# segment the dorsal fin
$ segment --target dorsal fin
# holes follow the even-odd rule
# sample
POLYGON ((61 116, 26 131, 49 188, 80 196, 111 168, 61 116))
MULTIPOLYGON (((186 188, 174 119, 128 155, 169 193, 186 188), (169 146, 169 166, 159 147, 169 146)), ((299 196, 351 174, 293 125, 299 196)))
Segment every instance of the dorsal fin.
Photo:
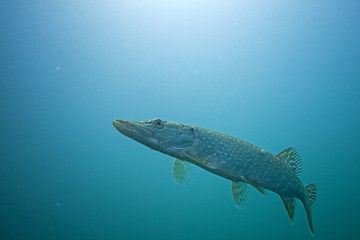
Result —
POLYGON ((302 166, 301 158, 300 157, 296 150, 293 148, 291 147, 287 149, 278 154, 277 156, 289 165, 293 170, 298 177, 301 174, 302 166))

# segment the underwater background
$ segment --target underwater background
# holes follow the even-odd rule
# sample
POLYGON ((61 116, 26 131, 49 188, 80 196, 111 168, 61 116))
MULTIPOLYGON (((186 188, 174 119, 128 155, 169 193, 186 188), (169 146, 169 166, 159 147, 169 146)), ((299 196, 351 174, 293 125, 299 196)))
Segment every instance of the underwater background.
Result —
POLYGON ((359 239, 360 189, 360 1, 304 1, 168 0, 36 1, 14 0, 0 2, 0 137, 0 239, 267 239, 312 239, 303 206, 297 201, 294 226, 290 222, 279 196, 271 191, 266 197, 252 188, 245 208, 238 211, 232 199, 230 182, 192 165, 192 179, 187 185, 177 185, 172 178, 173 158, 148 148, 120 134, 112 125, 112 120, 123 119, 139 121, 156 118, 199 126, 226 133, 248 141, 276 154, 291 146, 297 149, 303 159, 303 171, 301 178, 305 185, 315 183, 318 189, 317 200, 313 206, 314 239, 359 239))

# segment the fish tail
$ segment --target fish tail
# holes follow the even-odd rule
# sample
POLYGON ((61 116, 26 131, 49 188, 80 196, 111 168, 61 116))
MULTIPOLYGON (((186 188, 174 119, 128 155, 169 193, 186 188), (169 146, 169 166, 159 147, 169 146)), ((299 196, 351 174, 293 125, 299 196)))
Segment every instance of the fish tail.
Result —
POLYGON ((304 202, 303 202, 306 212, 310 229, 310 230, 312 234, 314 233, 312 221, 312 212, 311 208, 316 199, 316 195, 317 189, 315 184, 311 184, 306 187, 306 198, 304 202))

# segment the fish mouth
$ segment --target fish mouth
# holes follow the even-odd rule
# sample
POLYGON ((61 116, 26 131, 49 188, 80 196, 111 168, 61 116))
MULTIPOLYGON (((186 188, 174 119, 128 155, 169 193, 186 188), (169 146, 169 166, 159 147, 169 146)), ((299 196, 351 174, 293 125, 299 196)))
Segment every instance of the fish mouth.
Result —
POLYGON ((132 122, 125 120, 116 120, 112 122, 114 123, 113 124, 116 129, 120 131, 121 128, 121 130, 125 128, 127 128, 125 127, 131 123, 132 122))
POLYGON ((152 137, 152 133, 147 129, 145 125, 140 122, 137 122, 125 120, 115 120, 117 121, 113 121, 113 124, 116 129, 121 133, 126 136, 133 139, 134 140, 143 143, 149 141, 152 137))
POLYGON ((141 124, 132 121, 124 120, 115 120, 117 121, 113 121, 113 124, 116 129, 123 134, 128 136, 128 134, 132 133, 136 133, 140 131, 140 129, 142 129, 144 128, 139 125, 141 124))

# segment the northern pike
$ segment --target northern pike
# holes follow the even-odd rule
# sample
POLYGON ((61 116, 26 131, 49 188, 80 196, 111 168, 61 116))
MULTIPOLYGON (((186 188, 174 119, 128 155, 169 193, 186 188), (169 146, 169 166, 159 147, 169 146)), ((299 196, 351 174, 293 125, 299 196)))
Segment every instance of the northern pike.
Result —
POLYGON ((304 204, 311 233, 313 234, 312 214, 311 207, 316 199, 316 193, 317 189, 315 185, 311 184, 305 187, 299 178, 302 166, 300 157, 296 150, 292 147, 288 148, 277 155, 270 153, 263 149, 245 141, 229 135, 211 130, 190 125, 165 121, 158 119, 138 122, 123 120, 117 120, 113 122, 114 127, 121 133, 134 140, 150 148, 171 156, 175 158, 173 168, 173 177, 176 182, 183 183, 189 179, 190 173, 188 163, 194 164, 208 171, 231 181, 232 189, 232 195, 236 205, 240 207, 243 206, 248 195, 248 185, 252 186, 259 191, 264 194, 266 189, 276 193, 280 196, 291 222, 294 220, 296 198, 304 204))

